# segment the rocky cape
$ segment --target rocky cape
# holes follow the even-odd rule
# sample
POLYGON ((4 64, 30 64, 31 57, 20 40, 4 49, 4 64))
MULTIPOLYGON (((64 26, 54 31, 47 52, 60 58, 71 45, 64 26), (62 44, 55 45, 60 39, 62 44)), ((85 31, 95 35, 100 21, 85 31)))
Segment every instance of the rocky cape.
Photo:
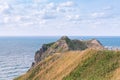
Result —
POLYGON ((31 68, 24 74, 14 79, 15 80, 120 80, 120 51, 118 50, 116 51, 112 50, 104 49, 103 45, 97 40, 96 39, 86 40, 72 40, 67 37, 68 36, 64 36, 55 42, 47 44, 43 44, 41 48, 35 54, 35 62, 33 63, 31 68))
POLYGON ((90 48, 99 49, 103 49, 104 48, 102 44, 100 43, 101 42, 95 39, 87 40, 75 40, 77 39, 73 40, 72 40, 66 36, 62 36, 60 39, 55 42, 54 42, 47 44, 43 44, 41 48, 35 53, 35 57, 34 58, 35 62, 32 63, 32 67, 37 64, 41 61, 45 59, 47 57, 55 53, 62 53, 68 51, 83 50, 90 48))

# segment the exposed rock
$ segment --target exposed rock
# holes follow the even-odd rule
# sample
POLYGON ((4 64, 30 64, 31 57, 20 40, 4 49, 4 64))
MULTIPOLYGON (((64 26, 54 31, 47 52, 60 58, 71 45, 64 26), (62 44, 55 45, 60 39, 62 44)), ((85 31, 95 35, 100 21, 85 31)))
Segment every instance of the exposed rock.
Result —
POLYGON ((101 42, 95 39, 91 39, 93 40, 89 40, 87 43, 87 47, 90 48, 102 49, 103 47, 104 46, 100 43, 101 42))
POLYGON ((67 37, 68 36, 64 36, 62 37, 57 41, 52 43, 47 44, 43 44, 43 46, 39 49, 41 50, 38 50, 35 54, 35 64, 36 64, 42 60, 46 57, 48 57, 48 56, 53 54, 56 53, 61 52, 59 53, 65 52, 71 50, 84 50, 88 48, 92 48, 101 49, 104 47, 102 45, 98 40, 94 39, 85 41, 87 40, 83 41, 79 40, 72 40, 67 37))

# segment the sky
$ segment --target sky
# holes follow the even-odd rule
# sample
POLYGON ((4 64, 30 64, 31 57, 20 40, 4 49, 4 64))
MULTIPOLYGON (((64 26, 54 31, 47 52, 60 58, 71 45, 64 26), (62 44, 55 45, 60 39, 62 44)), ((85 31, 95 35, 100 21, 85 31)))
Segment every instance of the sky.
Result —
POLYGON ((120 36, 120 0, 0 0, 0 36, 60 36, 64 35, 73 36, 120 36))

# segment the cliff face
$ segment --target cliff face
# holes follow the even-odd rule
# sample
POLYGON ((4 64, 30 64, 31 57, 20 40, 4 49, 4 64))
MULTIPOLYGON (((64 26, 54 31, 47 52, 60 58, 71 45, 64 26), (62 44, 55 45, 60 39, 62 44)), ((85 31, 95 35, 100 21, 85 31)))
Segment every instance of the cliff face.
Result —
POLYGON ((68 36, 65 36, 61 37, 58 41, 51 43, 47 44, 43 44, 41 48, 40 47, 40 51, 39 49, 35 54, 35 64, 39 63, 41 60, 45 59, 45 57, 49 57, 48 56, 53 54, 56 53, 60 53, 72 50, 84 50, 88 48, 94 48, 101 49, 104 47, 102 45, 98 40, 94 39, 85 41, 77 40, 72 40, 67 37, 68 36))

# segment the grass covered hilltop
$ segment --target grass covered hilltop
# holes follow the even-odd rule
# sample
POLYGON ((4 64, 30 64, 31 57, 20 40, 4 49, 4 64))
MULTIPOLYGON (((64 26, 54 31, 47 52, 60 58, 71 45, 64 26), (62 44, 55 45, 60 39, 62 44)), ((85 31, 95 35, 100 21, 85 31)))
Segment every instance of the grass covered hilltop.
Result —
POLYGON ((120 80, 120 51, 109 50, 105 49, 99 41, 95 39, 83 41, 81 40, 72 40, 65 36, 62 37, 62 38, 55 42, 48 44, 44 44, 35 54, 35 61, 32 65, 31 69, 27 72, 19 77, 18 77, 13 80, 120 80))

